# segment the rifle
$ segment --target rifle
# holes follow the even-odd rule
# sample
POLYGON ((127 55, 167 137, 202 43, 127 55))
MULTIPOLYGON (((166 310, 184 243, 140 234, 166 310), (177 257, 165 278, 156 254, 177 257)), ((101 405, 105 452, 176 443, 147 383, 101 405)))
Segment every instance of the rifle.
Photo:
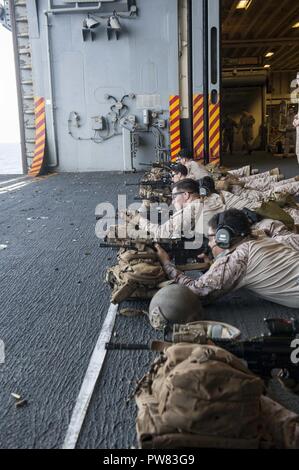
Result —
MULTIPOLYGON (((297 363, 292 361, 291 355, 294 351, 293 340, 297 339, 299 332, 299 321, 294 319, 288 320, 275 318, 263 319, 269 330, 268 335, 262 335, 258 337, 243 341, 237 340, 206 338, 204 343, 201 336, 196 342, 196 335, 190 336, 191 342, 184 334, 184 329, 187 325, 174 325, 170 343, 167 344, 182 342, 180 336, 184 335, 183 341, 201 344, 207 344, 209 339, 216 345, 228 351, 239 358, 245 360, 249 368, 252 372, 266 380, 271 379, 276 368, 281 370, 279 377, 283 379, 290 379, 299 383, 299 354, 297 363), (175 335, 181 328, 183 331, 181 335, 175 335)), ((106 350, 138 350, 159 351, 163 350, 164 343, 160 341, 153 341, 149 344, 130 344, 106 343, 106 350)), ((192 324, 188 327, 191 328, 192 324)))
POLYGON ((209 269, 210 265, 209 263, 198 263, 197 256, 202 253, 205 245, 203 244, 201 248, 191 249, 185 249, 185 243, 192 240, 181 239, 159 240, 156 241, 144 239, 125 239, 119 240, 111 241, 108 240, 103 243, 99 243, 101 248, 115 248, 113 249, 125 248, 130 250, 143 249, 147 247, 151 248, 155 250, 154 244, 157 243, 170 254, 170 255, 178 269, 185 271, 197 270, 201 271, 205 271, 209 269))
MULTIPOLYGON (((156 214, 158 214, 158 224, 161 224, 161 218, 163 213, 163 209, 160 206, 152 208, 147 208, 143 209, 142 214, 142 216, 150 220, 151 217, 154 211, 156 214)), ((108 222, 109 220, 115 223, 117 222, 117 221, 120 217, 119 211, 117 210, 115 214, 115 216, 109 217, 108 218, 107 211, 104 211, 104 214, 96 215, 96 221, 106 219, 108 222)), ((173 210, 168 209, 166 213, 170 216, 173 216, 173 210)), ((142 199, 138 197, 134 198, 134 199, 138 201, 142 201, 146 199, 142 199)), ((161 202, 160 200, 156 202, 161 202)))
POLYGON ((160 180, 146 181, 142 181, 138 183, 125 183, 125 186, 149 186, 152 188, 159 188, 169 187, 172 183, 171 179, 169 178, 163 178, 160 180))
POLYGON ((150 164, 146 163, 139 163, 140 166, 150 167, 153 168, 157 168, 166 169, 170 171, 177 165, 175 163, 167 162, 154 162, 150 164))
POLYGON ((163 202, 168 203, 168 200, 170 201, 171 199, 171 195, 163 195, 162 194, 155 196, 145 197, 135 196, 134 199, 136 201, 142 202, 143 201, 148 201, 152 203, 161 203, 163 202), (166 199, 167 201, 163 201, 163 199, 166 199))

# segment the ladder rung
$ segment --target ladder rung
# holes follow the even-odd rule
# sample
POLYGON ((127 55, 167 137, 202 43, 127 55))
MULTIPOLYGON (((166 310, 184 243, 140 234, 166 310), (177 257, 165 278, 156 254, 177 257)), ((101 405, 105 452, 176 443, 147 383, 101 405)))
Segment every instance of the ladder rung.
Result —
POLYGON ((32 66, 30 65, 24 65, 19 67, 21 68, 19 69, 24 70, 32 70, 32 66))
POLYGON ((31 80, 22 80, 21 83, 23 85, 31 85, 32 86, 33 85, 33 81, 31 80))
POLYGON ((34 96, 32 95, 24 95, 23 98, 25 100, 34 100, 34 96))
POLYGON ((35 144, 35 139, 26 139, 25 143, 26 142, 28 144, 35 144))
POLYGON ((19 55, 24 55, 26 54, 31 55, 31 51, 30 48, 20 48, 18 52, 19 52, 19 55))
POLYGON ((26 22, 28 23, 28 18, 26 17, 18 17, 17 19, 16 17, 16 22, 22 23, 21 22, 23 23, 26 22))
POLYGON ((27 32, 28 33, 23 32, 25 33, 20 33, 16 36, 19 38, 29 38, 29 33, 27 32))
POLYGON ((34 115, 35 114, 35 110, 33 109, 25 109, 24 112, 24 114, 33 114, 34 115))

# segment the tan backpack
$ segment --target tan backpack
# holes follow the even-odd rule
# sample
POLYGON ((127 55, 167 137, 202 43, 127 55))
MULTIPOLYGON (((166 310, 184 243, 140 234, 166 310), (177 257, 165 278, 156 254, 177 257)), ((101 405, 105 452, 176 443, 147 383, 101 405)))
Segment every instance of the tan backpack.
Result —
POLYGON ((207 448, 253 448, 299 448, 299 416, 264 395, 264 384, 262 380, 250 372, 243 362, 227 351, 215 346, 181 343, 169 346, 153 364, 148 374, 139 382, 135 395, 138 411, 136 424, 139 447, 146 449, 207 448))
POLYGON ((149 374, 142 380, 136 393, 136 400, 138 408, 137 427, 138 440, 141 448, 212 447, 235 448, 255 448, 259 447, 260 427, 260 399, 264 389, 263 381, 251 373, 241 361, 226 351, 215 346, 180 343, 168 348, 160 360, 154 364, 149 374))
POLYGON ((167 280, 166 276, 155 252, 148 247, 143 251, 121 249, 119 252, 117 265, 107 270, 106 279, 112 289, 111 301, 116 304, 128 299, 132 298, 151 299, 160 287, 160 284, 167 280))

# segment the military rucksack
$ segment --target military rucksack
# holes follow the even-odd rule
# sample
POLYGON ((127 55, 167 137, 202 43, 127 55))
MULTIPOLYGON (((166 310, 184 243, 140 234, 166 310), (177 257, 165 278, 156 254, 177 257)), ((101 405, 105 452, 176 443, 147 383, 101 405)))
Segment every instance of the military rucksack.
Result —
POLYGON ((136 423, 139 448, 150 449, 203 448, 268 448, 299 449, 299 416, 284 407, 263 394, 264 390, 263 381, 249 371, 242 361, 227 351, 213 345, 178 343, 167 348, 153 364, 148 374, 139 382, 135 394, 138 411, 136 423))
POLYGON ((111 301, 116 304, 130 298, 135 298, 148 299, 152 298, 159 288, 160 284, 167 280, 166 276, 162 267, 158 260, 157 255, 151 248, 145 248, 144 251, 131 250, 121 249, 118 254, 118 265, 108 269, 106 275, 106 280, 112 289, 111 301))
POLYGON ((155 362, 150 371, 140 383, 135 396, 138 408, 137 427, 138 442, 141 448, 215 447, 230 448, 259 448, 261 422, 260 409, 260 401, 264 388, 263 381, 248 370, 243 362, 228 352, 215 346, 180 343, 168 348, 159 360, 155 362))

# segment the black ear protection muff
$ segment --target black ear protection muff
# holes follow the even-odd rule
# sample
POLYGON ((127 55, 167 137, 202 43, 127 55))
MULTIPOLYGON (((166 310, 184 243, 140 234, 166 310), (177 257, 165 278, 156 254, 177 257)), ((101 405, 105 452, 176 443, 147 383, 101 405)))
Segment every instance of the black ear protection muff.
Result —
POLYGON ((203 186, 199 188, 199 193, 200 197, 206 197, 210 194, 209 193, 206 187, 203 186))
POLYGON ((217 246, 223 249, 228 249, 231 247, 233 240, 239 236, 243 237, 246 234, 236 232, 233 228, 229 226, 224 224, 224 213, 219 214, 219 221, 215 236, 215 241, 217 246))
POLYGON ((210 195, 211 193, 211 191, 208 185, 204 180, 204 178, 201 180, 199 180, 199 193, 200 197, 206 197, 210 195))

